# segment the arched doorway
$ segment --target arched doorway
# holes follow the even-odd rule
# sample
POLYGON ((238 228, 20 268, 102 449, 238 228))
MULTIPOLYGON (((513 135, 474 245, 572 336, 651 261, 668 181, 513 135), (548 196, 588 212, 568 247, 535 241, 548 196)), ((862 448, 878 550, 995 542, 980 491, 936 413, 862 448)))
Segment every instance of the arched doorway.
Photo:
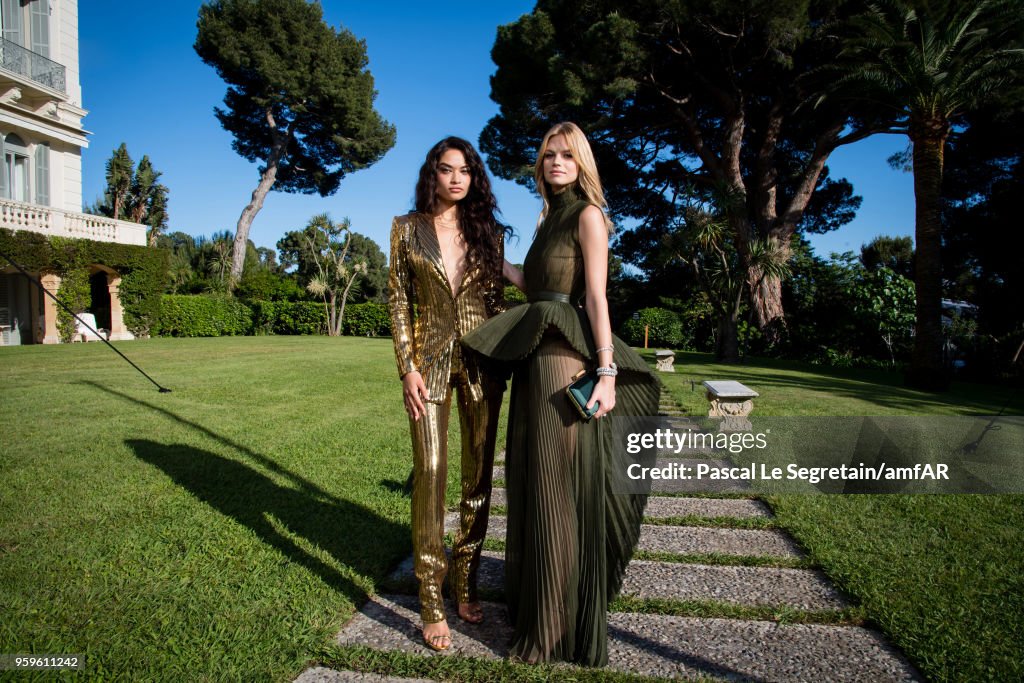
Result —
POLYGON ((130 340, 136 338, 125 326, 123 320, 123 310, 121 304, 119 292, 121 277, 115 270, 100 264, 91 264, 90 269, 90 285, 91 301, 88 311, 95 316, 97 329, 109 330, 108 340, 130 340))
POLYGON ((110 275, 105 270, 96 270, 90 274, 90 289, 91 301, 87 310, 94 314, 97 327, 103 329, 111 330, 111 300, 109 282, 110 275))

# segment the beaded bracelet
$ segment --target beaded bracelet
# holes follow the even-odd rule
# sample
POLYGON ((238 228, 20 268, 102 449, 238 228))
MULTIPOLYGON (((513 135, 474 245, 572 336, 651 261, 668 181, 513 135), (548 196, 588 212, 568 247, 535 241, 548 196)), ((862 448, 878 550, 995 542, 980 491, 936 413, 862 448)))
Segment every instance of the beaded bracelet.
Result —
POLYGON ((604 346, 606 347, 601 347, 596 350, 596 353, 599 353, 603 351, 607 351, 614 352, 614 347, 612 346, 604 346))
POLYGON ((617 365, 615 363, 611 363, 609 367, 598 367, 595 371, 597 376, 606 376, 615 377, 618 373, 617 365))

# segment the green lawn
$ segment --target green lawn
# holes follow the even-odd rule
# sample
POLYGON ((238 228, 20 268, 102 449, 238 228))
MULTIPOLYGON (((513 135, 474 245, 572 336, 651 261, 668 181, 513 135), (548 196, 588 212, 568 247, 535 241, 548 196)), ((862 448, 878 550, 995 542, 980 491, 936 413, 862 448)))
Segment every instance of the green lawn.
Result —
MULTIPOLYGON (((85 653, 83 680, 290 680, 310 662, 398 561, 409 553, 408 500, 401 491, 410 467, 410 448, 390 340, 310 337, 162 339, 119 344, 119 348, 174 393, 162 394, 102 344, 1 348, 0 464, 0 653, 85 653)), ((1021 496, 789 496, 772 498, 781 525, 791 531, 842 587, 859 599, 869 620, 885 631, 934 680, 1005 680, 1024 677, 1018 658, 1024 626, 1021 496)), ((892 414, 910 408, 921 414, 993 414, 1005 406, 1011 394, 961 384, 942 397, 910 392, 886 373, 836 372, 772 361, 729 367, 713 366, 704 355, 684 354, 677 375, 662 375, 674 396, 696 414, 706 408, 699 384, 702 379, 735 378, 760 390, 757 411, 764 414, 892 414)), ((415 661, 355 652, 348 655, 364 667, 478 680, 533 677, 524 667, 415 661)), ((458 471, 449 473, 449 499, 454 502, 458 471)), ((1004 412, 1022 413, 1019 397, 1004 412)))

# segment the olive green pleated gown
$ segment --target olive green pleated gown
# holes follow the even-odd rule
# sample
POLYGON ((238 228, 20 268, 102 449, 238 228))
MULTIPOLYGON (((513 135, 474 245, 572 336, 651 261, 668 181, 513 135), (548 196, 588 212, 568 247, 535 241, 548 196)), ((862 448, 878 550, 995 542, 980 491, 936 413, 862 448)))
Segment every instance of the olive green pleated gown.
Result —
MULTIPOLYGON (((607 605, 620 589, 624 571, 637 542, 646 496, 613 493, 611 483, 611 426, 606 419, 583 422, 564 392, 578 370, 595 367, 596 351, 588 318, 581 305, 585 289, 582 253, 578 237, 578 217, 587 204, 569 189, 555 196, 523 264, 529 302, 494 317, 463 337, 463 344, 492 359, 512 364, 513 379, 506 451, 506 483, 508 494, 508 528, 506 544, 506 597, 514 632, 510 655, 528 661, 566 661, 599 667, 607 664, 607 605)), ((659 384, 641 358, 623 340, 613 339, 614 359, 621 371, 616 379, 616 406, 611 415, 655 415, 658 408, 659 384)))

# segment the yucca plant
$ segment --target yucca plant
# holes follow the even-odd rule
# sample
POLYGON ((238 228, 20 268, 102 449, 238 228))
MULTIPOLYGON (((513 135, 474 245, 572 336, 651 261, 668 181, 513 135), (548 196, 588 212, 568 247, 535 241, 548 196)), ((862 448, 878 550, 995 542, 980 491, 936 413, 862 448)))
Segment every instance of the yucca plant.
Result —
POLYGON ((368 267, 365 261, 350 263, 348 256, 352 233, 347 219, 335 224, 326 213, 313 216, 302 235, 317 270, 306 286, 307 291, 323 300, 328 322, 328 335, 340 337, 346 303, 351 289, 359 277, 366 274, 368 267))

